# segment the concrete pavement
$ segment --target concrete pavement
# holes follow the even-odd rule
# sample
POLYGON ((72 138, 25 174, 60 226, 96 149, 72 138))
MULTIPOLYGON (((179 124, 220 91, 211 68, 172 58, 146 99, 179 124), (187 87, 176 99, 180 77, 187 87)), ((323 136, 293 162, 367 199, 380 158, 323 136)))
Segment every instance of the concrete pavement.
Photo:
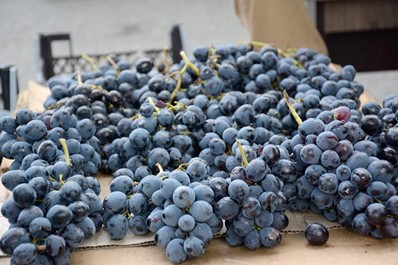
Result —
MULTIPOLYGON (((249 40, 249 35, 240 23, 235 13, 232 0, 121 0, 115 1, 97 0, 2 0, 0 4, 0 64, 12 64, 17 66, 18 70, 20 88, 25 89, 29 80, 35 80, 35 52, 34 39, 37 33, 48 33, 69 32, 72 38, 74 53, 102 53, 166 47, 170 45, 170 38, 169 33, 172 25, 179 23, 184 26, 187 42, 187 51, 198 45, 223 44, 249 40)), ((363 83, 366 89, 380 101, 387 95, 393 93, 398 93, 398 71, 381 71, 383 72, 359 73, 356 80, 363 83)), ((67 45, 57 44, 53 46, 55 55, 62 55, 67 53, 67 45)))

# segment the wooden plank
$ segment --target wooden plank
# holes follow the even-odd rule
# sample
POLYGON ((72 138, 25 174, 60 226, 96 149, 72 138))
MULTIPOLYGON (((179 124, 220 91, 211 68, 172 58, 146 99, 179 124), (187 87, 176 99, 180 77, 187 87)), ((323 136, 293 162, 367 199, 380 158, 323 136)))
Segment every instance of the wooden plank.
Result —
POLYGON ((377 30, 398 28, 398 1, 394 0, 376 0, 378 1, 370 0, 365 1, 351 0, 349 1, 334 1, 322 2, 324 9, 324 14, 323 29, 324 33, 332 33, 352 31, 377 30))

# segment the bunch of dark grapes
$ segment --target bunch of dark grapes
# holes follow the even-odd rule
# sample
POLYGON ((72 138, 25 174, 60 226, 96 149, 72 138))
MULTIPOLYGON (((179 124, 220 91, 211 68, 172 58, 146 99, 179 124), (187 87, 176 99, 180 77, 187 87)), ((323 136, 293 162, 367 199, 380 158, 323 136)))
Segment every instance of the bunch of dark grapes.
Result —
MULTIPOLYGON (((155 241, 158 246, 166 249, 167 258, 174 264, 182 262, 189 258, 199 257, 205 253, 205 247, 210 244, 213 235, 221 230, 222 226, 222 222, 217 216, 213 214, 213 209, 209 201, 211 198, 211 193, 202 183, 195 183, 193 188, 190 186, 179 185, 175 188, 177 182, 171 183, 164 183, 160 191, 163 197, 166 201, 159 213, 164 224, 161 228, 157 229, 155 236, 155 241)), ((150 225, 154 222, 151 220, 150 225)))
POLYGON ((155 243, 166 250, 167 257, 173 263, 180 263, 189 258, 197 257, 204 254, 205 248, 211 241, 213 234, 219 233, 223 226, 223 222, 213 211, 212 203, 214 198, 214 194, 211 188, 199 181, 193 182, 185 171, 178 169, 171 171, 162 171, 157 175, 147 175, 138 183, 134 183, 131 170, 124 168, 118 170, 113 174, 114 178, 111 184, 111 193, 106 196, 103 202, 102 216, 106 230, 112 240, 121 240, 126 236, 129 230, 136 236, 145 235, 151 232, 155 233, 155 243))
POLYGON ((151 60, 143 58, 133 65, 112 55, 92 71, 77 73, 69 77, 54 77, 47 83, 52 93, 44 103, 46 111, 39 114, 26 110, 19 111, 16 116, 0 118, 0 155, 14 160, 9 171, 2 178, 2 182, 13 194, 2 207, 2 214, 8 218, 12 228, 1 238, 1 246, 15 264, 27 264, 35 260, 49 259, 56 264, 68 264, 70 252, 86 237, 91 236, 103 226, 112 240, 122 240, 130 230, 136 236, 154 233, 156 244, 165 249, 167 258, 173 263, 180 263, 188 259, 201 256, 214 235, 224 230, 227 243, 232 246, 244 245, 249 249, 277 246, 281 240, 281 231, 290 223, 284 211, 289 209, 303 212, 309 209, 356 231, 376 238, 397 237, 397 162, 398 134, 397 123, 398 97, 387 97, 382 106, 369 102, 360 107, 360 97, 364 91, 363 86, 355 81, 356 69, 349 64, 338 71, 331 68, 331 58, 305 48, 297 50, 293 56, 273 46, 255 47, 256 43, 247 45, 200 46, 194 49, 192 59, 181 52, 181 62, 156 68, 151 60), (101 188, 95 177, 99 170, 113 177, 109 194, 105 194, 103 203, 97 198, 101 188), (59 252, 53 252, 56 242, 62 245, 59 252), (39 235, 37 229, 47 230, 39 235))
POLYGON ((102 202, 98 196, 101 190, 100 184, 96 177, 101 158, 96 150, 95 128, 90 120, 77 121, 76 116, 65 110, 49 111, 39 114, 25 109, 17 112, 16 117, 8 116, 1 118, 0 124, 2 143, 1 152, 4 157, 14 159, 8 171, 3 174, 1 180, 4 187, 13 194, 2 204, 1 213, 7 219, 10 224, 8 231, 1 236, 0 247, 3 252, 11 256, 11 264, 69 264, 71 252, 85 239, 92 237, 102 227, 102 219, 100 213, 102 202))
MULTIPOLYGON (((250 189, 248 184, 244 181, 240 179, 236 179, 231 182, 228 187, 228 196, 221 199, 216 203, 215 210, 217 215, 226 221, 227 230, 225 236, 226 242, 231 246, 238 246, 243 244, 246 248, 253 250, 264 246, 270 248, 274 247, 280 243, 281 239, 281 235, 279 231, 287 227, 288 223, 288 219, 284 213, 283 205, 284 197, 281 193, 277 194, 271 191, 264 191, 260 185, 255 188, 250 189)), ((272 179, 272 174, 267 177, 272 179)))
POLYGON ((68 158, 70 161, 72 173, 92 177, 96 177, 101 162, 100 155, 99 140, 95 136, 95 127, 92 121, 88 119, 77 120, 76 116, 65 109, 53 110, 49 110, 42 113, 38 113, 25 109, 21 109, 16 113, 16 117, 8 116, 0 118, 0 139, 1 153, 4 158, 13 159, 11 164, 9 170, 21 170, 25 171, 34 166, 50 166, 59 161, 66 161, 66 156, 63 151, 64 148, 68 149, 68 158), (65 139, 65 147, 63 147, 60 139, 65 139))
MULTIPOLYGON (((387 216, 387 210, 384 214, 384 218, 376 219, 380 212, 371 210, 380 207, 384 209, 390 199, 396 195, 397 191, 392 180, 394 175, 394 165, 388 161, 378 158, 378 145, 370 140, 374 136, 369 135, 369 131, 363 130, 367 125, 352 122, 352 112, 346 107, 342 106, 325 113, 319 114, 327 118, 307 119, 299 127, 299 133, 291 139, 298 142, 293 148, 293 155, 303 175, 296 182, 297 192, 296 197, 292 199, 292 206, 294 210, 304 211, 309 208, 316 212, 323 214, 328 221, 338 221, 341 225, 352 228, 359 233, 369 235, 376 238, 394 237, 395 229, 391 229, 390 221, 384 223, 387 216)), ((366 120, 365 115, 362 121, 366 120)))
MULTIPOLYGON (((102 172, 107 173, 113 172, 120 168, 125 167, 136 170, 137 161, 141 161, 151 153, 155 157, 150 162, 156 160, 159 155, 164 156, 161 166, 166 167, 170 160, 171 166, 175 167, 182 163, 188 162, 195 154, 191 138, 186 135, 188 129, 183 125, 176 127, 174 122, 175 114, 186 108, 184 103, 166 107, 166 103, 170 101, 172 93, 177 84, 175 79, 166 77, 153 69, 153 63, 148 59, 144 58, 139 60, 135 66, 136 71, 130 70, 131 65, 124 61, 120 61, 117 57, 112 57, 95 71, 76 75, 74 79, 66 80, 62 78, 53 78, 49 83, 52 93, 45 103, 45 107, 66 109, 75 114, 78 119, 90 119, 94 122, 96 129, 95 136, 99 139, 102 159, 101 168, 102 172), (157 151, 151 152, 157 146, 157 151), (65 91, 60 95, 59 90, 65 91), (154 141, 149 140, 153 137, 154 141)), ((137 173, 138 179, 146 174, 156 171, 155 163, 142 165, 137 173)), ((205 117, 201 109, 192 107, 185 111, 195 111, 198 119, 202 121, 195 126, 201 126, 204 121, 205 117)))
POLYGON ((150 231, 154 232, 153 227, 147 226, 147 219, 155 210, 157 206, 156 200, 152 200, 152 196, 154 192, 159 190, 163 179, 159 176, 147 175, 139 182, 135 180, 134 174, 130 169, 122 168, 113 173, 113 179, 110 185, 110 193, 103 199, 103 208, 101 213, 105 228, 105 229, 112 240, 121 240, 126 236, 129 230, 135 235, 147 235, 150 231))

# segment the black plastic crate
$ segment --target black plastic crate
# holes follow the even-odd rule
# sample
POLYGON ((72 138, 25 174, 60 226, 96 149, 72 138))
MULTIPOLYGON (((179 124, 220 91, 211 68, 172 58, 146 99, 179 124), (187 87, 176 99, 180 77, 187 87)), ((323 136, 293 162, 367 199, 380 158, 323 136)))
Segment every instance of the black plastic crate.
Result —
MULTIPOLYGON (((82 56, 73 54, 72 41, 69 33, 61 33, 57 34, 38 34, 37 39, 37 81, 40 83, 45 83, 50 78, 56 75, 71 74, 78 70, 84 71, 92 69, 91 64, 85 59, 82 56), (69 56, 53 56, 51 44, 56 41, 60 41, 67 42, 69 47, 69 56)), ((165 49, 163 48, 147 50, 138 50, 123 52, 110 52, 106 54, 88 54, 88 56, 98 61, 99 60, 106 57, 109 54, 113 54, 124 60, 134 63, 138 58, 146 57, 152 60, 155 64, 161 60, 164 54, 175 63, 181 60, 179 53, 183 48, 183 42, 184 40, 181 27, 180 25, 174 25, 170 33, 171 44, 170 48, 165 49)))
POLYGON ((4 110, 10 111, 14 111, 16 108, 17 97, 19 92, 18 78, 17 73, 17 68, 12 65, 0 65, 0 117, 4 112, 4 110))

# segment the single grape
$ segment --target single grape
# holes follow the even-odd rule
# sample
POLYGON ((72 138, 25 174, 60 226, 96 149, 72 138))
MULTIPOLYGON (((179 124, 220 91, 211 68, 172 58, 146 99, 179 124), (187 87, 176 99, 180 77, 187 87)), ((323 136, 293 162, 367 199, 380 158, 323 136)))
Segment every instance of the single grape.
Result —
POLYGON ((190 257, 198 257, 204 254, 205 252, 205 247, 203 241, 198 238, 194 236, 191 236, 184 240, 184 250, 186 254, 190 257))
POLYGON ((224 197, 218 201, 214 209, 215 213, 221 218, 225 220, 231 220, 237 216, 239 212, 239 206, 232 198, 228 197, 224 197))
POLYGON ((310 244, 315 245, 322 245, 326 243, 328 241, 329 237, 329 233, 325 226, 323 224, 317 223, 312 223, 308 225, 307 225, 304 233, 307 240, 310 244))
POLYGON ((23 228, 17 227, 11 227, 1 236, 0 243, 0 248, 2 252, 8 255, 12 255, 13 252, 18 245, 24 243, 29 243, 30 241, 29 235, 27 231, 23 228))
POLYGON ((189 209, 189 212, 195 220, 197 222, 205 222, 209 220, 212 216, 213 212, 213 209, 209 202, 199 200, 194 202, 189 209))
POLYGON ((106 230, 108 234, 112 240, 122 240, 126 235, 128 231, 128 221, 126 217, 121 214, 117 214, 112 216, 107 220, 106 226, 106 230))
POLYGON ((379 225, 383 223, 386 220, 387 216, 387 210, 385 206, 383 204, 379 203, 372 203, 367 207, 365 212, 368 222, 374 225, 379 225))
POLYGON ((259 233, 260 237, 261 244, 265 247, 270 248, 272 248, 278 245, 281 241, 282 237, 280 233, 277 229, 270 227, 266 227, 262 229, 261 229, 259 233))
POLYGON ((184 262, 188 257, 184 249, 184 240, 179 238, 175 238, 169 242, 166 248, 166 255, 170 262, 174 264, 178 264, 184 262))
POLYGON ((161 228, 156 232, 154 240, 155 240, 156 245, 165 249, 166 249, 169 242, 175 238, 175 228, 173 228, 169 226, 164 226, 161 228))
POLYGON ((195 218, 188 214, 184 214, 186 215, 182 215, 178 220, 178 226, 182 231, 187 232, 191 231, 194 229, 195 225, 195 218))
POLYGON ((36 257, 37 253, 36 247, 31 243, 22 243, 17 246, 14 250, 11 257, 11 261, 15 263, 16 264, 28 264, 32 262, 33 262, 36 257))
POLYGON ((50 221, 53 228, 57 229, 61 229, 65 227, 71 222, 73 218, 73 214, 71 210, 67 206, 61 205, 55 205, 50 208, 46 214, 46 218, 50 221))
POLYGON ((178 186, 180 187, 176 188, 174 192, 172 197, 175 204, 176 205, 180 208, 183 209, 186 207, 191 207, 191 206, 195 201, 195 195, 194 191, 190 188, 186 186, 178 186))
POLYGON ((243 242, 244 246, 250 250, 254 250, 257 249, 261 247, 261 240, 259 232, 260 231, 254 230, 252 231, 244 237, 244 241, 243 242))

